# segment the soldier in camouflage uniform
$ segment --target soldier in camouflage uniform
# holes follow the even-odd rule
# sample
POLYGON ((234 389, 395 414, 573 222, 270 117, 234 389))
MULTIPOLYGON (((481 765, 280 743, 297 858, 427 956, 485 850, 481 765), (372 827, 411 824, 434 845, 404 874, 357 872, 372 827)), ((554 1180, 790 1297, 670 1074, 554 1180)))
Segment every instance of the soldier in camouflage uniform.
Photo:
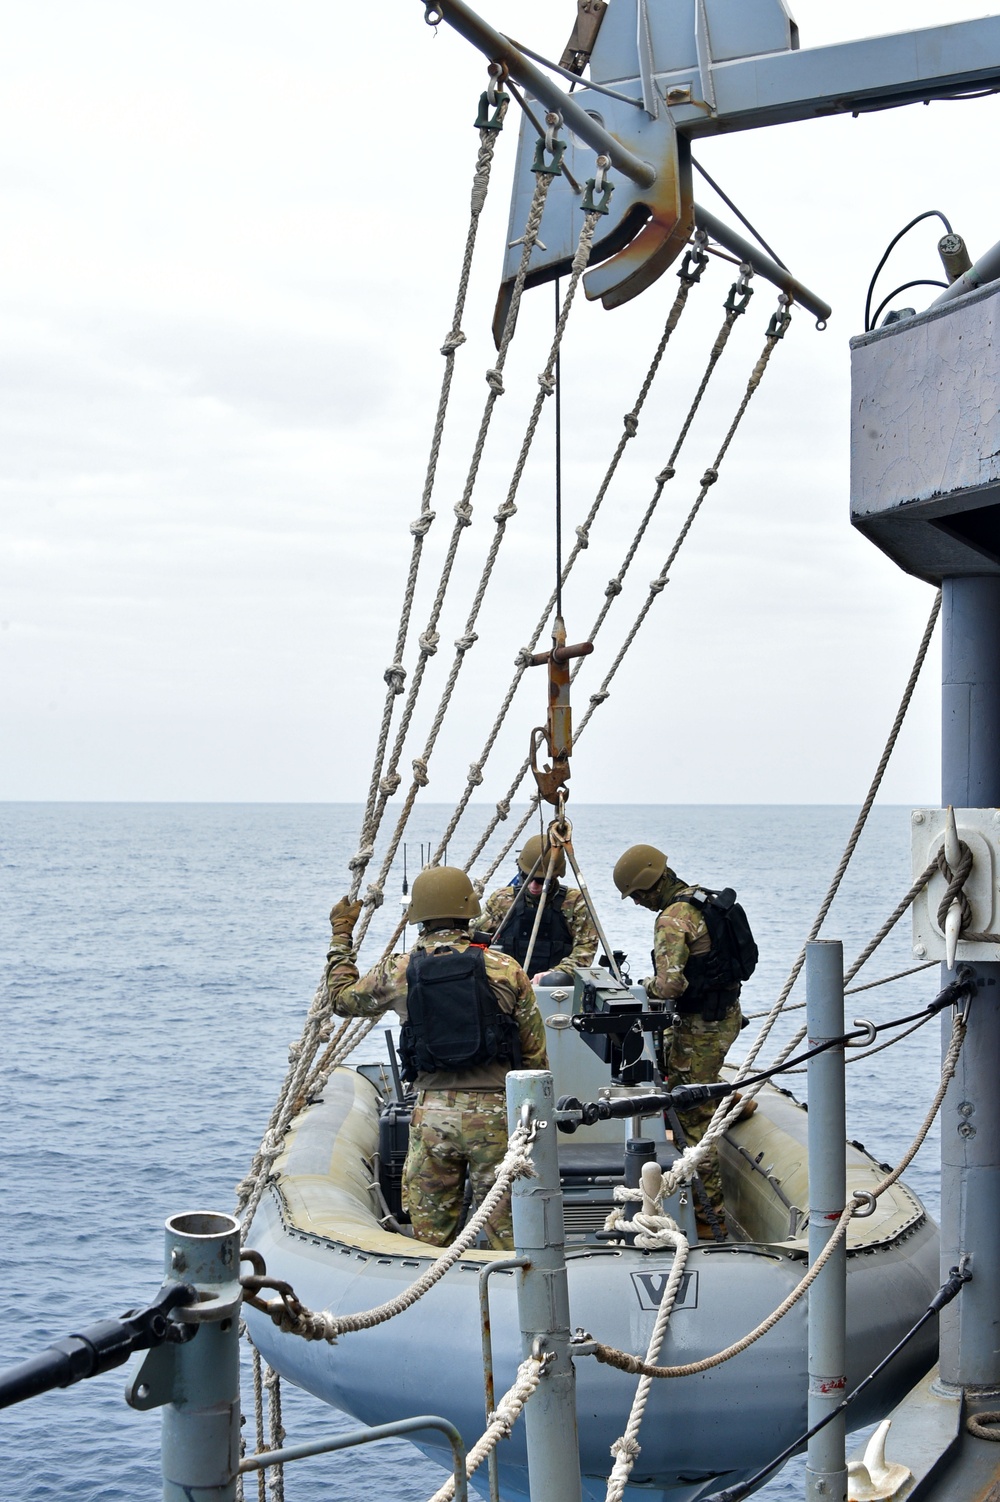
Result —
MULTIPOLYGON (((471 1181, 474 1203, 480 1203, 491 1187, 508 1143, 504 1081, 511 1064, 499 1058, 459 1071, 436 1070, 415 1075, 416 1097, 403 1176, 403 1198, 417 1239, 439 1247, 452 1243, 462 1218, 466 1173, 471 1181)), ((392 1008, 406 1023, 410 953, 392 953, 360 979, 352 944, 353 928, 362 905, 343 899, 330 911, 333 934, 324 980, 334 1013, 346 1017, 377 1017, 392 1008)), ((470 948, 469 919, 479 915, 479 901, 465 872, 442 866, 422 872, 413 882, 409 914, 421 926, 414 951, 463 953, 470 948)), ((515 1020, 523 1069, 548 1068, 543 1022, 530 982, 516 961, 501 953, 483 949, 486 979, 500 1009, 515 1020)), ((492 1248, 509 1251, 514 1247, 509 1199, 487 1224, 486 1233, 492 1248)))
MULTIPOLYGON (((614 868, 614 882, 624 898, 657 913, 653 937, 655 974, 642 982, 650 997, 674 1003, 675 1025, 665 1034, 661 1067, 669 1087, 717 1081, 724 1058, 742 1028, 739 982, 721 992, 702 992, 695 1003, 685 1007, 684 997, 693 968, 691 962, 711 953, 709 929, 699 909, 683 899, 699 890, 683 882, 668 865, 666 856, 653 846, 637 845, 626 851, 614 868)), ((678 1114, 689 1146, 703 1138, 718 1104, 709 1100, 678 1114)), ((716 1151, 700 1167, 701 1182, 721 1225, 725 1225, 723 1193, 716 1151)), ((697 1216, 699 1233, 711 1238, 712 1229, 699 1212, 697 1216)))
MULTIPOLYGON (((598 935, 584 898, 578 889, 564 887, 552 880, 531 960, 531 978, 534 983, 556 984, 569 978, 564 972, 592 965, 598 944, 598 935), (547 981, 546 977, 553 973, 558 977, 547 981)), ((549 842, 537 834, 528 839, 517 858, 520 877, 519 882, 498 889, 489 897, 480 926, 484 932, 494 936, 520 894, 517 909, 504 927, 495 945, 524 963, 549 860, 549 842)), ((558 849, 552 875, 556 879, 564 874, 566 867, 565 852, 558 849)))

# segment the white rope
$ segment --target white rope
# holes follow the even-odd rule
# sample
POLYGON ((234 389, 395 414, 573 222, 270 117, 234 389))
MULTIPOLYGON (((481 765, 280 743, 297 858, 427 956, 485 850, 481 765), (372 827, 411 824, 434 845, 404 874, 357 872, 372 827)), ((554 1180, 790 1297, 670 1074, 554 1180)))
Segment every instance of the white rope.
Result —
POLYGON ((245 1239, 275 1159, 279 1156, 288 1126, 302 1099, 312 1061, 329 1025, 330 1005, 325 983, 321 982, 313 997, 300 1040, 289 1046, 289 1067, 259 1148, 244 1179, 237 1187, 237 1216, 242 1222, 242 1241, 245 1239))
MULTIPOLYGON (((474 628, 489 584, 508 521, 517 510, 515 501, 546 398, 551 394, 556 362, 580 280, 587 265, 599 215, 592 213, 586 215, 572 264, 572 270, 545 366, 504 502, 495 515, 496 527, 466 624, 464 636, 456 643, 456 653, 431 726, 419 764, 424 769, 429 761, 452 698, 458 677, 469 649, 476 639, 474 628)), ((396 828, 387 847, 380 872, 379 885, 383 885, 390 869, 422 782, 415 778, 398 817, 396 828)), ((447 842, 445 838, 431 862, 437 861, 447 842)), ((385 952, 391 952, 395 939, 394 935, 385 952)))
MULTIPOLYGON (((772 354, 787 327, 787 315, 783 313, 780 325, 770 326, 762 352, 750 375, 745 392, 712 466, 704 472, 699 493, 658 576, 650 583, 647 597, 598 691, 591 696, 588 708, 574 731, 574 744, 578 741, 594 713, 610 696, 609 686, 630 649, 655 600, 663 591, 668 581, 668 573, 688 535, 709 490, 718 478, 718 471, 750 402, 762 379, 772 354)), ((622 583, 667 482, 673 475, 673 461, 677 456, 738 314, 728 313, 710 355, 708 365, 668 462, 657 477, 656 488, 620 569, 607 588, 605 602, 587 638, 593 641, 604 622, 613 601, 621 591, 622 583)), ((508 854, 539 801, 536 794, 528 813, 511 835, 495 859, 485 879, 489 878, 508 854)), ((498 805, 497 813, 478 842, 467 864, 471 865, 481 852, 503 816, 498 805)), ((508 806, 527 774, 529 761, 525 758, 503 801, 508 806)), ((574 683, 586 659, 580 659, 571 675, 574 683)))
MULTIPOLYGON (((403 693, 406 673, 402 664, 424 540, 436 514, 430 509, 455 366, 456 353, 466 339, 461 326, 467 296, 478 229, 487 194, 491 168, 499 132, 494 128, 481 130, 471 198, 471 212, 451 327, 441 351, 446 361, 422 494, 420 515, 410 526, 413 542, 393 661, 384 673, 387 692, 373 765, 359 848, 349 865, 353 875, 350 896, 356 898, 364 871, 373 854, 374 841, 378 831, 375 810, 380 792, 384 793, 382 807, 399 784, 394 770, 382 783, 382 770, 396 698, 403 693)), ((502 99, 498 102, 497 123, 502 126, 510 100, 502 99)))
MULTIPOLYGON (((659 1367, 626 1353, 596 1342, 592 1353, 600 1361, 625 1371, 659 1379, 696 1375, 722 1364, 745 1350, 769 1331, 807 1292, 846 1233, 849 1222, 858 1207, 852 1203, 847 1205, 824 1248, 803 1278, 775 1310, 742 1338, 723 1350, 699 1361, 671 1367, 659 1367)), ((954 1015, 951 1041, 943 1063, 939 1085, 927 1114, 910 1147, 898 1164, 872 1191, 876 1201, 901 1177, 923 1144, 943 1101, 948 1085, 953 1078, 966 1032, 966 1020, 960 1012, 954 1015)))
MULTIPOLYGON (((421 650, 413 675, 389 760, 387 777, 391 779, 396 775, 428 660, 438 645, 437 626, 444 603, 460 539, 472 516, 471 501, 478 477, 482 456, 497 400, 503 394, 502 373, 514 332, 530 258, 535 245, 552 174, 538 174, 525 229, 521 258, 494 368, 486 373, 489 390, 482 415, 462 496, 455 508, 456 519, 440 576, 427 627, 421 637, 421 650)), ((380 789, 372 818, 375 828, 379 826, 388 798, 380 789)), ((371 919, 373 905, 367 905, 356 940, 360 946, 371 919)), ((380 892, 383 888, 389 866, 384 860, 375 888, 380 892)), ((406 812, 407 820, 418 786, 418 781, 412 788, 406 812)), ((393 849, 402 832, 398 827, 393 849)))
MULTIPOLYGON (((581 552, 589 546, 590 533, 629 441, 637 435, 640 415, 662 360, 668 342, 686 305, 692 282, 682 281, 669 313, 661 336, 633 406, 623 419, 623 431, 585 520, 576 530, 577 539, 566 560, 560 576, 560 587, 564 587, 581 552)), ((455 808, 432 861, 437 861, 453 836, 475 789, 482 781, 482 770, 490 755, 542 633, 550 620, 558 592, 552 590, 526 646, 520 649, 515 660, 516 670, 477 760, 471 764, 468 783, 455 808)), ((498 803, 495 819, 480 838, 479 843, 465 865, 466 871, 473 864, 498 823, 507 816, 498 803)))
MULTIPOLYGON (((518 1368, 515 1381, 501 1399, 490 1417, 487 1429, 468 1453, 466 1460, 466 1477, 470 1476, 488 1456, 501 1439, 509 1438, 515 1423, 526 1403, 537 1389, 547 1366, 555 1357, 555 1352, 546 1352, 542 1357, 528 1357, 518 1368)), ((455 1484, 452 1475, 431 1498, 429 1502, 450 1502, 454 1496, 455 1484)))
MULTIPOLYGON (((804 965, 807 944, 816 938, 824 923, 864 828, 909 707, 929 646, 941 606, 941 590, 936 594, 900 704, 866 797, 835 873, 807 938, 776 1001, 767 1013, 752 1047, 738 1068, 734 1080, 737 1085, 750 1073, 764 1043, 782 1011, 804 965)), ((671 1170, 670 1177, 677 1183, 689 1181, 737 1114, 730 1099, 721 1102, 705 1134, 698 1143, 687 1149, 671 1170)), ((852 979, 927 881, 926 870, 917 880, 876 937, 846 974, 845 979, 852 979)), ((806 1028, 799 1028, 774 1059, 771 1066, 784 1063, 806 1036, 806 1028)), ((750 1099, 757 1093, 759 1086, 746 1092, 750 1099)))
MULTIPOLYGON (((638 1438, 653 1378, 642 1374, 638 1383, 624 1434, 610 1447, 615 1460, 607 1485, 606 1502, 621 1502, 634 1464, 640 1452, 638 1438)), ((655 1366, 684 1273, 690 1246, 685 1235, 674 1225, 672 1230, 664 1227, 656 1233, 662 1238, 669 1238, 675 1253, 667 1283, 663 1293, 646 1354, 646 1364, 655 1366)), ((671 1219, 660 1215, 644 1217, 640 1211, 634 1221, 624 1223, 633 1226, 640 1219, 661 1221, 671 1219)), ((636 1245, 642 1244, 637 1236, 636 1245)))
POLYGON ((343 1334, 373 1328, 404 1312, 435 1286, 475 1242, 482 1229, 509 1195, 514 1182, 519 1178, 537 1176, 531 1157, 531 1147, 536 1128, 519 1125, 510 1137, 506 1154, 497 1169, 495 1182, 455 1242, 432 1263, 428 1270, 397 1296, 372 1309, 348 1315, 336 1316, 327 1311, 316 1312, 308 1309, 296 1298, 287 1296, 270 1301, 263 1309, 280 1329, 310 1340, 324 1340, 332 1344, 343 1334))

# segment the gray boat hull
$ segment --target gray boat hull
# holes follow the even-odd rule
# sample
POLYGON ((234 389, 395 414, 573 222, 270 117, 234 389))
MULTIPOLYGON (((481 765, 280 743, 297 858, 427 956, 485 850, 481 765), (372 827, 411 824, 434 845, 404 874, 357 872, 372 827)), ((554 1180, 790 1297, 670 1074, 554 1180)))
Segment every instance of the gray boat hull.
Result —
MULTIPOLYGON (((438 1253, 383 1229, 376 1219, 371 1163, 377 1145, 378 1093, 362 1075, 342 1069, 297 1121, 251 1229, 249 1243, 264 1256, 270 1274, 289 1281, 307 1307, 343 1314, 371 1308, 403 1292, 438 1253)), ((478 1286, 480 1268, 497 1254, 473 1250, 411 1309, 374 1329, 341 1337, 335 1347, 280 1332, 263 1313, 246 1309, 251 1336, 268 1363, 284 1377, 367 1425, 433 1411, 455 1422, 470 1447, 485 1426, 478 1286)), ((806 1426, 806 1299, 801 1300, 771 1331, 739 1356, 700 1375, 652 1383, 630 1496, 688 1502, 749 1475, 802 1434, 806 1426)), ((898 1186, 879 1202, 878 1218, 853 1224, 848 1269, 848 1389, 857 1384, 915 1322, 938 1286, 937 1230, 911 1192, 898 1186)), ((659 1361, 669 1365, 698 1360, 725 1348, 769 1315, 804 1275, 805 1234, 800 1224, 795 1237, 692 1248, 686 1285, 672 1315, 659 1361)), ((780 1092, 765 1092, 756 1115, 732 1130, 722 1152, 725 1188, 738 1220, 789 1229, 788 1199, 804 1207, 805 1112, 780 1092)), ((673 1255, 592 1244, 566 1250, 572 1322, 608 1345, 644 1355, 673 1255)), ((586 1497, 603 1498, 611 1445, 624 1430, 637 1380, 586 1357, 576 1360, 580 1450, 586 1497)), ((928 1328, 850 1412, 851 1427, 870 1423, 918 1379, 935 1358, 936 1336, 928 1328)), ((499 1272, 489 1281, 497 1394, 507 1390, 521 1358, 514 1273, 499 1272)), ((510 1502, 529 1497, 522 1425, 499 1447, 502 1494, 510 1502)), ((883 1175, 868 1156, 849 1148, 849 1186, 868 1187, 883 1175)), ((422 1449, 448 1466, 451 1460, 430 1435, 422 1449)))

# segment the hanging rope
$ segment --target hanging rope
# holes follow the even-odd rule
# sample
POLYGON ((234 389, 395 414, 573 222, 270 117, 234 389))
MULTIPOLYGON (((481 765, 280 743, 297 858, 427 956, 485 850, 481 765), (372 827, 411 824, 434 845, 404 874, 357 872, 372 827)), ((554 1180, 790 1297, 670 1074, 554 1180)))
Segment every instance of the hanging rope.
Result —
MULTIPOLYGON (((640 1378, 624 1433, 610 1448, 615 1460, 607 1485, 606 1502, 621 1502, 636 1460, 640 1453, 638 1438, 653 1380, 648 1374, 642 1374, 640 1378)), ((685 1270, 689 1249, 687 1238, 678 1229, 670 1233, 675 1252, 669 1276, 661 1298, 660 1304, 646 1353, 645 1364, 650 1367, 655 1366, 685 1270)))
POLYGON ((405 673, 403 659, 424 540, 436 514, 430 509, 458 349, 467 341, 461 327, 466 302, 480 218, 486 201, 494 152, 510 101, 504 94, 494 95, 496 111, 493 119, 479 131, 480 141, 472 188, 470 217, 451 327, 441 350, 445 364, 418 519, 410 525, 413 541, 393 660, 384 673, 387 689, 358 850, 349 865, 352 872, 351 898, 356 896, 377 835, 374 813, 396 697, 404 693, 405 673))
MULTIPOLYGON (((725 304, 726 316, 713 344, 707 365, 668 459, 656 478, 655 489, 619 570, 605 588, 605 600, 588 638, 594 640, 616 598, 622 591, 623 582, 668 483, 674 477, 676 463, 697 413, 738 318, 745 313, 753 290, 749 283, 751 268, 741 266, 741 278, 731 288, 725 304)), ((686 535, 686 531, 681 534, 663 572, 670 566, 686 535)), ((717 469, 735 429, 735 423, 715 464, 717 469)), ((706 487, 693 509, 688 523, 689 527, 707 491, 706 487)), ((573 672, 574 679, 582 664, 582 660, 573 672)), ((787 321, 776 339, 783 336, 787 321)), ((736 424, 742 415, 742 411, 737 415, 736 424)))
MULTIPOLYGON (((553 392, 555 363, 582 274, 587 266, 599 215, 588 212, 581 232, 563 305, 544 370, 538 378, 538 389, 504 503, 495 515, 496 527, 462 637, 456 643, 455 657, 422 753, 413 763, 414 776, 384 856, 375 889, 381 893, 420 788, 428 782, 427 767, 452 697, 466 654, 477 641, 475 627, 508 521, 516 512, 515 500, 545 401, 553 392)), ((358 944, 363 940, 367 925, 363 918, 358 944)), ((393 938, 386 951, 391 953, 393 938)))
MULTIPOLYGON (((400 785, 398 766, 429 658, 436 653, 439 640, 437 628, 462 533, 472 522, 472 498, 496 402, 504 392, 502 374, 515 329, 530 258, 535 245, 552 174, 543 172, 536 177, 536 185, 525 228, 521 258, 495 364, 487 373, 488 392, 462 496, 455 508, 455 522, 426 628, 420 637, 420 649, 386 771, 381 779, 371 828, 378 829, 387 802, 400 785)), ((360 946, 374 910, 381 900, 384 874, 365 896, 366 910, 362 916, 358 940, 360 946)))
MULTIPOLYGON (((622 1370, 656 1379, 668 1379, 700 1374, 724 1363, 745 1350, 767 1333, 803 1297, 828 1261, 835 1248, 845 1236, 850 1219, 860 1207, 853 1203, 847 1205, 824 1248, 801 1281, 769 1316, 739 1340, 719 1352, 698 1361, 670 1367, 659 1367, 622 1351, 595 1342, 588 1354, 593 1354, 597 1360, 622 1370)), ((871 1192, 876 1201, 901 1177, 923 1144, 938 1113, 949 1083, 953 1077, 966 1032, 966 1021, 961 1013, 955 1012, 951 1042, 943 1063, 939 1086, 927 1114, 910 1147, 898 1164, 871 1192)), ((665 1176, 664 1194, 670 1194, 669 1177, 665 1176)))
MULTIPOLYGON (((939 589, 935 597, 902 698, 869 789, 832 880, 808 935, 806 943, 813 941, 821 930, 859 841, 899 735, 927 654, 940 611, 942 595, 939 589)), ((754 1043, 738 1072, 737 1079, 748 1073, 782 1010, 797 980, 805 962, 806 946, 804 944, 775 1003, 769 1011, 754 1043)), ((804 1029, 779 1057, 779 1062, 788 1056, 804 1035, 804 1029)), ((847 979, 852 978, 868 956, 867 950, 864 955, 848 974, 847 979)), ((903 904, 908 905, 916 894, 912 887, 903 904)), ((886 932, 895 920, 891 918, 886 932)), ((918 881, 915 885, 917 891, 921 888, 918 881)))
MULTIPOLYGON (((510 1136, 506 1154, 496 1170, 495 1182, 456 1240, 432 1262, 429 1268, 399 1295, 369 1310, 337 1317, 328 1311, 313 1311, 303 1305, 289 1285, 260 1273, 242 1278, 246 1301, 269 1317, 278 1328, 308 1340, 322 1340, 334 1345, 341 1335, 373 1328, 406 1311, 438 1283, 475 1243, 486 1224, 509 1196, 514 1182, 521 1177, 536 1177, 530 1149, 538 1128, 534 1123, 529 1128, 520 1124, 510 1136), (260 1289, 274 1287, 280 1296, 266 1302, 259 1297, 260 1289)), ((263 1267, 263 1259, 255 1253, 254 1265, 263 1267)))
MULTIPOLYGON (((811 942, 820 931, 859 840, 896 742, 923 665, 940 609, 941 595, 938 591, 902 699, 866 798, 835 874, 807 940, 811 942)), ((709 1126, 700 1141, 684 1151, 667 1174, 668 1193, 693 1176, 743 1107, 729 1098, 721 1101, 709 1126)), ((780 1014, 805 961, 806 949, 804 945, 781 992, 768 1014, 750 1050, 736 1072, 734 1083, 739 1084, 749 1073, 772 1027, 780 1014)), ((884 927, 882 935, 886 934, 932 873, 928 866, 884 927)), ((798 1030, 772 1061, 775 1065, 783 1063, 804 1038, 806 1029, 798 1030)), ((872 943, 847 974, 846 979, 853 978, 874 948, 872 943)))
MULTIPOLYGON (((779 297, 779 310, 770 321, 762 352, 752 371, 743 397, 712 465, 703 475, 699 493, 657 578, 650 584, 647 598, 599 690, 591 696, 589 706, 574 733, 574 742, 578 741, 597 708, 609 698, 609 686, 633 643, 655 600, 667 585, 669 572, 711 487, 718 480, 718 472, 753 395, 759 386, 777 343, 782 339, 790 323, 787 297, 779 297)), ((588 638, 593 641, 605 619, 611 599, 620 592, 623 579, 664 488, 673 473, 672 460, 676 458, 736 319, 745 308, 750 288, 737 282, 730 291, 726 317, 712 350, 707 368, 672 453, 672 459, 657 477, 657 488, 619 572, 606 588, 607 599, 588 638)), ((520 825, 515 829, 483 880, 487 882, 509 852, 538 802, 536 797, 520 825)), ((527 772, 529 763, 526 759, 503 802, 508 806, 527 772)), ((494 817, 470 860, 480 852, 500 820, 494 817)), ((577 666, 572 675, 574 682, 585 658, 577 666)))
MULTIPOLYGON (((538 1357, 530 1356, 519 1365, 514 1383, 502 1397, 490 1417, 487 1429, 468 1453, 466 1459, 466 1476, 470 1476, 495 1448, 499 1441, 510 1437, 515 1423, 526 1403, 538 1388, 547 1367, 555 1358, 555 1353, 550 1351, 538 1357)), ((435 1494, 429 1502, 450 1502, 454 1495, 455 1483, 452 1475, 435 1494)))

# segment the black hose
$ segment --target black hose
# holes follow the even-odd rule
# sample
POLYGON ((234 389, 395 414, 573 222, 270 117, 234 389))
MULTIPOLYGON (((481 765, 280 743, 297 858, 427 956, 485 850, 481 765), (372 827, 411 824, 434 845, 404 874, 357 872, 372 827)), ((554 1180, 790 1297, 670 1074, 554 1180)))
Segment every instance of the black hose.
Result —
POLYGON ((927 1322, 957 1296, 964 1284, 971 1280, 972 1273, 953 1266, 946 1282, 941 1286, 920 1318, 880 1363, 839 1404, 759 1471, 746 1481, 706 1497, 704 1502, 740 1502, 758 1488, 766 1478, 852 1403, 896 1357, 927 1322))

